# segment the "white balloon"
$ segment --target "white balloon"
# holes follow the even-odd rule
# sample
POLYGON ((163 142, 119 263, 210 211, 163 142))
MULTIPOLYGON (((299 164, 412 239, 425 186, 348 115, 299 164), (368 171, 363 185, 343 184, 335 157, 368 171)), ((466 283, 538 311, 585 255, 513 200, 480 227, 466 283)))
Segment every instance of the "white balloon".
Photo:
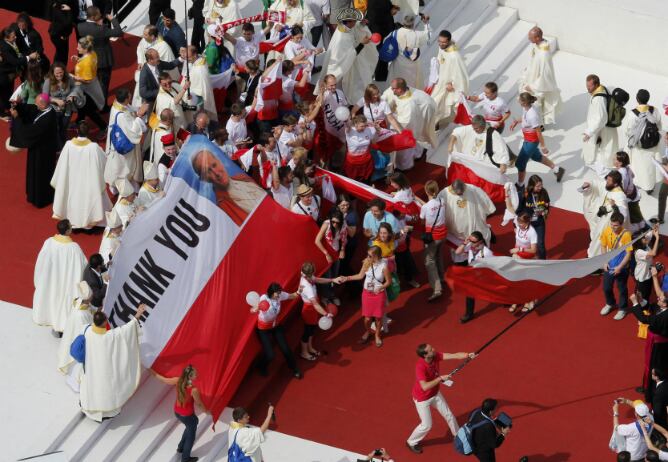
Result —
POLYGON ((348 108, 344 106, 339 106, 335 111, 335 115, 336 119, 342 122, 344 122, 350 119, 350 112, 348 108))
POLYGON ((260 297, 258 293, 254 291, 251 291, 247 293, 246 298, 246 302, 251 306, 256 306, 258 305, 260 301, 260 297))
POLYGON ((333 322, 331 317, 324 316, 319 319, 318 323, 319 327, 323 330, 329 330, 332 326, 333 322))

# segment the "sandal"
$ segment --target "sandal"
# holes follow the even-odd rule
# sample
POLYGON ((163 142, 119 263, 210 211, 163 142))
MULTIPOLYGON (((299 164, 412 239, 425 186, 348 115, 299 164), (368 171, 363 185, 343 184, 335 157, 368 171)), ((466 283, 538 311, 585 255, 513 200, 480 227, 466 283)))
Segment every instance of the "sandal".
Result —
POLYGON ((524 313, 527 313, 533 310, 535 305, 534 306, 534 302, 528 302, 530 303, 525 304, 521 311, 524 313))
POLYGON ((316 350, 312 351, 310 351, 310 354, 313 356, 317 357, 321 356, 321 352, 316 350))
POLYGON ((514 313, 517 309, 517 305, 515 304, 511 305, 508 309, 508 310, 510 313, 514 313))
POLYGON ((376 347, 380 348, 383 344, 383 341, 380 339, 376 339, 375 342, 376 347))
POLYGON ((316 361, 317 359, 317 357, 313 355, 309 355, 308 357, 303 355, 300 355, 301 358, 308 361, 316 361))
POLYGON ((370 335, 368 333, 366 334, 365 334, 359 339, 357 343, 360 344, 366 344, 368 343, 370 339, 370 335))

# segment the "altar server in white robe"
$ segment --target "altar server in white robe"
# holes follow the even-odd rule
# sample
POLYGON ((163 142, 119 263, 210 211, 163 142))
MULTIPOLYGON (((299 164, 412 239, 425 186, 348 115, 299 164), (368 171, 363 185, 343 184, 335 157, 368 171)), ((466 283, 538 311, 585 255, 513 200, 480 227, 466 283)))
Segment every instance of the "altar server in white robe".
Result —
POLYGON ((590 97, 586 119, 586 126, 583 136, 583 143, 582 156, 585 164, 590 165, 598 163, 605 167, 610 168, 614 167, 614 156, 618 149, 618 132, 616 127, 606 127, 608 119, 608 98, 606 97, 608 90, 600 84, 600 78, 596 75, 592 74, 587 76, 586 81, 586 87, 590 97))
POLYGON ((66 142, 59 157, 51 183, 55 191, 53 206, 53 218, 60 219, 68 218, 73 228, 83 228, 88 229, 94 226, 104 226, 105 212, 111 209, 112 205, 106 192, 106 185, 104 180, 105 154, 101 147, 88 139, 89 125, 84 121, 78 124, 78 136, 66 142))
POLYGON ((545 124, 554 124, 556 113, 561 102, 560 91, 556 82, 552 57, 553 50, 550 49, 550 45, 548 41, 543 39, 543 31, 538 27, 533 27, 528 34, 528 39, 531 43, 531 57, 528 65, 524 70, 519 80, 519 93, 528 92, 537 98, 537 106, 541 113, 542 119, 545 124))
MULTIPOLYGON (((424 91, 408 87, 405 80, 401 78, 392 80, 391 85, 383 94, 382 98, 389 106, 399 124, 406 129, 411 130, 416 140, 432 147, 438 146, 438 140, 435 132, 436 104, 432 98, 424 91)), ((413 148, 396 152, 396 169, 405 170, 413 167, 415 159, 421 157, 423 150, 423 145, 418 144, 413 148)))
MULTIPOLYGON (((457 179, 452 184, 441 191, 438 196, 444 204, 446 224, 448 232, 447 239, 457 246, 461 245, 468 236, 474 231, 478 231, 482 233, 486 242, 490 242, 491 234, 491 229, 486 220, 489 215, 495 212, 495 206, 485 192, 481 189, 457 179)), ((451 249, 451 256, 455 262, 464 261, 467 257, 458 255, 451 249)))
POLYGON ((312 27, 316 24, 316 20, 308 6, 303 6, 300 0, 276 0, 269 8, 271 11, 286 12, 286 19, 285 24, 288 28, 296 25, 302 27, 304 34, 308 36, 312 27))
POLYGON ((118 199, 113 209, 118 215, 123 225, 124 230, 126 228, 130 220, 135 216, 138 211, 135 201, 137 195, 133 186, 127 179, 119 179, 115 184, 116 188, 118 191, 118 199))
POLYGON ((139 320, 147 307, 143 304, 138 307, 135 315, 126 325, 106 331, 107 316, 101 311, 97 311, 93 316, 93 325, 85 332, 85 371, 81 378, 80 391, 80 403, 82 412, 91 419, 100 422, 104 419, 113 417, 119 414, 123 405, 129 400, 139 386, 141 371, 139 344, 140 327, 139 320))
POLYGON ((475 115, 472 119, 471 125, 458 126, 453 131, 449 141, 448 153, 457 152, 463 154, 472 156, 477 160, 497 164, 501 173, 505 173, 510 160, 507 146, 500 134, 496 130, 488 128, 484 117, 480 115, 475 115), (487 149, 487 144, 488 132, 491 133, 492 149, 491 161, 487 149))
POLYGON ((398 43, 399 53, 396 59, 390 63, 388 76, 389 80, 400 77, 405 79, 409 87, 423 88, 424 86, 422 71, 421 48, 431 42, 431 29, 428 16, 423 16, 422 21, 425 27, 421 30, 416 30, 416 24, 418 17, 409 13, 403 18, 402 27, 398 29, 396 37, 398 43))
MULTIPOLYGON (((324 55, 321 75, 333 74, 341 85, 343 91, 350 101, 356 101, 363 97, 365 87, 372 79, 378 59, 378 52, 375 45, 370 40, 371 32, 365 25, 359 22, 363 19, 360 12, 351 8, 343 8, 339 14, 337 28, 332 37, 329 47, 324 55)), ((317 84, 315 94, 320 90, 317 84)))
POLYGON ((116 192, 113 186, 118 179, 126 179, 137 185, 141 184, 142 178, 142 153, 141 142, 143 134, 147 131, 147 127, 142 118, 148 110, 149 104, 143 104, 138 110, 130 106, 130 92, 125 88, 119 88, 116 92, 116 98, 110 110, 110 126, 107 136, 107 158, 104 173, 104 179, 114 193, 116 192), (112 124, 116 124, 127 138, 135 147, 125 155, 117 152, 111 140, 112 124))
MULTIPOLYGON (((139 107, 142 101, 139 91, 139 77, 141 69, 146 62, 146 52, 150 49, 157 50, 160 60, 166 62, 172 62, 175 58, 174 54, 171 48, 158 33, 158 28, 154 25, 146 25, 143 31, 143 37, 138 44, 136 53, 138 66, 134 74, 135 86, 132 98, 132 106, 139 107)), ((173 79, 178 79, 179 73, 177 67, 168 71, 173 79)))
POLYGON ((431 61, 428 91, 436 102, 437 108, 437 118, 436 122, 442 128, 452 121, 456 113, 456 107, 461 93, 468 94, 469 90, 469 77, 465 62, 462 57, 456 44, 451 38, 451 32, 442 29, 438 37, 438 54, 431 61))
POLYGON ((156 201, 164 196, 164 192, 160 187, 160 182, 158 174, 158 165, 149 161, 144 161, 144 182, 138 193, 136 202, 138 207, 148 208, 156 201))
POLYGON ((600 165, 595 165, 592 173, 588 173, 588 178, 577 191, 583 193, 583 211, 590 228, 590 244, 588 248, 588 258, 602 254, 600 236, 604 229, 609 226, 612 213, 617 211, 624 216, 624 225, 628 230, 630 226, 629 214, 626 195, 621 187, 622 181, 622 174, 616 170, 609 171, 600 165))
POLYGON ((123 224, 115 209, 106 214, 107 227, 105 228, 99 250, 99 253, 102 257, 106 266, 107 266, 120 246, 123 228, 123 224))
POLYGON ((70 347, 76 337, 84 332, 85 328, 93 322, 93 310, 90 304, 92 297, 92 291, 87 282, 82 281, 77 285, 78 295, 74 301, 66 322, 66 326, 58 347, 58 368, 60 372, 67 375, 66 382, 71 389, 78 393, 83 372, 83 368, 82 364, 77 362, 70 354, 70 347))
MULTIPOLYGON (((191 45, 186 49, 184 46, 180 51, 181 58, 188 61, 188 66, 184 65, 182 69, 182 78, 190 78, 190 98, 187 102, 192 105, 204 110, 211 120, 217 121, 218 118, 210 75, 208 70, 206 58, 198 55, 196 46, 191 45)), ((186 91, 186 100, 188 95, 186 91)))
POLYGON ((37 325, 51 326, 53 331, 59 336, 64 330, 68 314, 72 306, 72 302, 77 295, 76 286, 82 279, 83 271, 87 263, 87 259, 78 244, 70 238, 72 229, 69 220, 61 220, 56 225, 58 233, 45 241, 38 255, 35 266, 34 279, 35 290, 32 305, 32 314, 33 320, 37 325))
POLYGON ((642 89, 637 92, 636 99, 638 104, 635 109, 627 112, 623 124, 623 128, 627 141, 628 152, 631 163, 631 168, 635 175, 634 182, 638 187, 652 195, 658 179, 658 172, 654 160, 660 161, 661 157, 660 149, 661 115, 658 108, 648 105, 650 95, 647 90, 642 89), (654 147, 643 149, 640 142, 646 122, 656 124, 659 132, 658 143, 654 147))

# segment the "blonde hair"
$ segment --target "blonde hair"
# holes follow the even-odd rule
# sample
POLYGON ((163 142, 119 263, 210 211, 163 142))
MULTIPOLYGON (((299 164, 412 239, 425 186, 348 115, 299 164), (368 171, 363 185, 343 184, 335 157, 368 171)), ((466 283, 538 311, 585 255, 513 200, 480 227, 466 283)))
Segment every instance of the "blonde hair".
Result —
POLYGON ((370 104, 373 96, 377 94, 379 95, 380 93, 379 88, 374 84, 368 84, 364 92, 364 100, 366 104, 370 104))
POLYGON ((83 37, 81 37, 78 42, 79 45, 87 52, 91 52, 93 48, 94 40, 93 36, 89 35, 83 37))
POLYGON ((297 147, 293 149, 292 158, 295 164, 298 164, 302 162, 307 156, 308 151, 305 148, 301 147, 297 147))
POLYGON ((431 196, 435 196, 438 194, 439 190, 438 184, 435 180, 430 180, 425 183, 424 188, 425 192, 429 195, 431 196))
POLYGON ((182 372, 177 383, 177 399, 178 403, 182 406, 186 404, 187 397, 186 394, 186 388, 192 386, 192 379, 196 372, 196 371, 192 365, 188 365, 182 372))

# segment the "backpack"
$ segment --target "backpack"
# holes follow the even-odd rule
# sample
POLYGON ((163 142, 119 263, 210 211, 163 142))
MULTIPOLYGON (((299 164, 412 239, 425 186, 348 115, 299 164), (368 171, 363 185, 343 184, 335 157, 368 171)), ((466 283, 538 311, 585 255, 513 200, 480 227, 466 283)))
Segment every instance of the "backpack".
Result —
POLYGON ((596 94, 595 96, 605 97, 607 102, 606 108, 607 112, 607 118, 606 127, 611 127, 613 128, 620 127, 624 118, 626 113, 625 104, 629 102, 630 96, 626 91, 620 88, 615 88, 611 95, 607 90, 603 93, 596 94))
POLYGON ((397 34, 396 29, 384 39, 379 52, 379 60, 383 61, 388 63, 394 61, 398 57, 399 53, 399 47, 397 39, 397 34))
POLYGON ((486 418, 475 424, 471 425, 471 421, 473 417, 480 409, 475 409, 471 415, 468 422, 461 427, 455 436, 454 443, 455 450, 460 454, 465 455, 471 455, 473 452, 473 431, 487 424, 494 424, 490 419, 486 418))
POLYGON ((228 462, 252 462, 251 457, 247 456, 244 452, 236 442, 236 439, 238 435, 239 430, 236 431, 232 444, 229 446, 228 453, 228 462))
MULTIPOLYGON (((643 149, 650 149, 655 147, 659 144, 661 137, 659 129, 655 119, 649 120, 646 112, 641 116, 639 110, 635 109, 632 112, 638 117, 638 121, 635 123, 642 124, 642 129, 637 131, 640 136, 637 138, 633 136, 629 139, 629 148, 638 145, 643 149)), ((649 107, 649 114, 653 114, 654 107, 649 107)))
POLYGON ((114 122, 111 127, 110 140, 113 146, 115 151, 122 155, 126 154, 133 150, 135 146, 128 138, 117 123, 118 116, 122 113, 118 112, 115 117, 114 122))
POLYGON ((84 364, 85 362, 86 343, 85 334, 87 330, 90 326, 90 323, 84 330, 84 332, 76 337, 72 343, 70 347, 70 355, 78 362, 84 364))

